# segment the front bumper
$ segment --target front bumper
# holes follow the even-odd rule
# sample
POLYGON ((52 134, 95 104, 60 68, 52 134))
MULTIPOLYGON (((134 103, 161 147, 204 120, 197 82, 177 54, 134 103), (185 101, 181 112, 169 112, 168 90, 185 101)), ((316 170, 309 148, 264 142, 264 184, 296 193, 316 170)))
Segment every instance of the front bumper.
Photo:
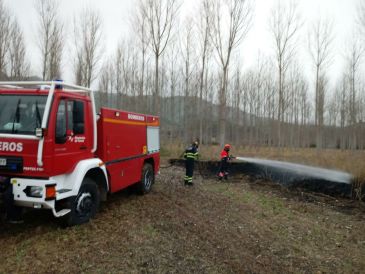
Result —
POLYGON ((71 211, 68 209, 64 209, 57 212, 55 205, 56 201, 61 196, 59 192, 63 190, 57 188, 57 182, 51 179, 46 180, 36 179, 12 178, 9 180, 13 187, 14 201, 17 206, 25 207, 51 209, 55 217, 60 217, 65 215, 71 211), (46 194, 46 186, 52 186, 56 185, 56 197, 53 199, 47 199, 46 194), (34 197, 30 196, 29 191, 26 191, 31 187, 41 187, 40 197, 34 197))

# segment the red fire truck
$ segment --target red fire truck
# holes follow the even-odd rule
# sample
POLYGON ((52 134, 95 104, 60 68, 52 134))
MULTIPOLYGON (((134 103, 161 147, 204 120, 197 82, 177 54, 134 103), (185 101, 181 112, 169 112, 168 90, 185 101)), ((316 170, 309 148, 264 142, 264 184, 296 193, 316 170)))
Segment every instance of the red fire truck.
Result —
POLYGON ((0 176, 3 181, 7 181, 12 190, 15 206, 50 209, 55 217, 61 217, 70 225, 85 223, 96 214, 101 200, 105 201, 109 193, 114 193, 133 184, 141 194, 150 192, 156 174, 159 170, 159 117, 122 111, 114 109, 101 108, 100 114, 96 114, 93 91, 87 88, 68 84, 58 81, 49 82, 0 82, 0 176))

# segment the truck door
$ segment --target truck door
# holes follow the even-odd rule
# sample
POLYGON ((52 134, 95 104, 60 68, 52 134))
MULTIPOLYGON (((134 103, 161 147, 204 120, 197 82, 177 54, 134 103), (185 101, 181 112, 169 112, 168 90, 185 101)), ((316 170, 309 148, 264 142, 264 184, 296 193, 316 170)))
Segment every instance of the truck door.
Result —
POLYGON ((54 144, 54 169, 56 174, 62 174, 71 172, 79 161, 90 157, 91 145, 90 147, 91 141, 86 136, 90 128, 85 120, 85 112, 86 104, 83 100, 61 98, 58 102, 55 125, 54 144))

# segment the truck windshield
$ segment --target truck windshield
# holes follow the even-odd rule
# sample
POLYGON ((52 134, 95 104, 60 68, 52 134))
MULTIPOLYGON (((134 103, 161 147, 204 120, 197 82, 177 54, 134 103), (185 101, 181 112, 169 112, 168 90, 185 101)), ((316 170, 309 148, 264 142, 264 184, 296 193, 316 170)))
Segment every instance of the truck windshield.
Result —
POLYGON ((42 120, 46 102, 48 96, 38 95, 8 95, 0 94, 0 133, 13 134, 35 135, 35 129, 41 127, 42 120))

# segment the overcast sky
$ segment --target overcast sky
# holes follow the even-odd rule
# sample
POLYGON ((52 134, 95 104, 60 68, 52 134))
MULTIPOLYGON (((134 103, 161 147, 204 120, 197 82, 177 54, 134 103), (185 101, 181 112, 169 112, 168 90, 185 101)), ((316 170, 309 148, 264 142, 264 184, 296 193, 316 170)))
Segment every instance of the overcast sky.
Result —
MULTIPOLYGON (((334 43, 334 61, 330 72, 332 83, 336 82, 343 68, 343 56, 346 46, 346 41, 350 40, 355 26, 356 8, 359 2, 364 0, 298 0, 301 15, 307 25, 314 21, 319 17, 326 18, 333 21, 335 38, 334 43)), ((129 29, 129 19, 135 8, 137 0, 60 0, 60 14, 62 18, 68 26, 69 40, 72 40, 72 23, 74 15, 78 14, 83 7, 91 7, 100 11, 104 21, 105 45, 106 53, 111 53, 116 47, 121 38, 133 34, 127 33, 129 29)), ((253 26, 247 38, 241 46, 240 53, 242 59, 242 63, 245 67, 249 67, 255 63, 259 51, 264 55, 268 55, 272 54, 273 42, 268 29, 268 22, 272 5, 277 1, 275 0, 255 0, 256 6, 253 26)), ((40 75, 39 55, 39 51, 37 47, 37 26, 38 22, 34 5, 34 0, 4 0, 5 3, 17 17, 25 34, 27 44, 28 56, 33 66, 32 69, 33 74, 40 75)), ((298 49, 301 53, 301 63, 305 69, 307 77, 311 76, 305 40, 307 33, 303 28, 300 36, 304 39, 298 45, 298 49)), ((194 15, 197 9, 195 6, 198 1, 192 0, 183 0, 182 11, 183 16, 188 15, 194 15)), ((67 81, 72 81, 71 67, 65 70, 65 77, 67 81)), ((66 50, 65 62, 71 62, 73 57, 66 50)), ((285 2, 291 0, 282 0, 285 2)))

